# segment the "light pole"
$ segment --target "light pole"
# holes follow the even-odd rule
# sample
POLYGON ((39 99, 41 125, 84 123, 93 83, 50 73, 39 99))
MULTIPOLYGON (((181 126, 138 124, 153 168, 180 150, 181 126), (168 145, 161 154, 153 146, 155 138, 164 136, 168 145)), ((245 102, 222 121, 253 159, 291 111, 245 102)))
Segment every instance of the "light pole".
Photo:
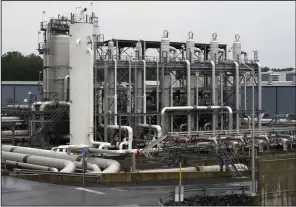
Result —
POLYGON ((255 172, 255 144, 254 137, 255 125, 254 121, 255 107, 255 99, 254 86, 255 80, 254 73, 254 69, 253 69, 245 64, 246 63, 243 63, 247 68, 251 70, 252 76, 252 145, 251 149, 252 167, 252 179, 251 194, 254 196, 256 193, 256 189, 255 172))

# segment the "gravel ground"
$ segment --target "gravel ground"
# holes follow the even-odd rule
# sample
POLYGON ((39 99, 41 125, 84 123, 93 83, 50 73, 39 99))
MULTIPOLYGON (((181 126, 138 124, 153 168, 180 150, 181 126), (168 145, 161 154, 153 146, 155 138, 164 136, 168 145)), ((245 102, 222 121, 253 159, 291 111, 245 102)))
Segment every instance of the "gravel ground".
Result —
POLYGON ((214 196, 206 196, 200 197, 202 196, 197 196, 186 198, 185 198, 183 202, 179 203, 175 203, 174 201, 170 201, 165 204, 165 206, 250 206, 249 203, 249 197, 245 195, 241 195, 236 194, 232 195, 226 195, 222 197, 214 196))

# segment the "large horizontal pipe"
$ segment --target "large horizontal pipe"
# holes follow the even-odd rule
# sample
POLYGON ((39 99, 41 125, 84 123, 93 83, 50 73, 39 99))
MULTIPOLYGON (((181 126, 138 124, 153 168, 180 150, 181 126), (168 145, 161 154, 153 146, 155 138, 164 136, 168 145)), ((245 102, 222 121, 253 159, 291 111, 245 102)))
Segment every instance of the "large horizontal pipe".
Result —
MULTIPOLYGON (((213 110, 220 109, 227 110, 229 114, 229 130, 232 130, 233 116, 232 118, 233 113, 231 108, 228 106, 177 106, 175 107, 164 107, 161 112, 161 124, 163 125, 165 121, 165 113, 168 111, 185 111, 189 110, 193 111, 204 110, 213 110)), ((164 135, 164 132, 161 134, 164 135)), ((164 129, 163 126, 162 128, 164 129)))
POLYGON ((4 162, 8 165, 10 165, 14 167, 19 167, 27 169, 39 170, 46 171, 58 172, 58 169, 57 168, 41 166, 42 165, 37 165, 26 163, 14 161, 8 160, 7 160, 4 162))
MULTIPOLYGON (((142 170, 137 172, 148 173, 152 172, 150 173, 163 172, 179 172, 180 170, 180 168, 171 168, 167 169, 156 169, 142 170)), ((197 171, 196 167, 183 167, 185 168, 181 168, 182 172, 195 172, 197 171)))
POLYGON ((7 120, 21 120, 21 118, 16 116, 10 116, 6 117, 1 117, 1 119, 2 121, 7 120))
POLYGON ((127 130, 128 134, 128 143, 129 141, 128 148, 130 150, 132 150, 133 134, 133 131, 131 127, 130 126, 126 126, 112 125, 108 125, 107 128, 112 129, 117 129, 121 128, 127 130))
POLYGON ((150 128, 156 131, 157 135, 157 137, 158 139, 162 137, 162 130, 160 126, 159 125, 155 125, 143 124, 138 124, 139 127, 148 128, 150 128))
POLYGON ((2 151, 2 159, 20 162, 38 165, 53 167, 60 169, 63 169, 59 172, 71 173, 75 172, 76 167, 74 163, 68 160, 65 160, 47 157, 43 157, 34 155, 18 153, 12 152, 2 151))
MULTIPOLYGON (((27 130, 15 130, 15 136, 25 136, 29 135, 29 131, 27 130)), ((10 130, 3 130, 5 131, 1 131, 1 136, 13 136, 13 132, 10 130)))
MULTIPOLYGON (((69 155, 62 153, 55 152, 48 150, 38 149, 23 147, 19 147, 7 145, 2 145, 2 151, 13 152, 22 153, 40 156, 47 157, 49 157, 61 159, 73 161, 81 161, 83 157, 76 155, 69 155)), ((87 162, 98 165, 99 167, 104 169, 103 172, 114 173, 118 172, 120 169, 120 165, 117 161, 113 160, 98 158, 87 157, 86 160, 87 162)))
POLYGON ((30 106, 28 105, 8 105, 3 107, 10 108, 30 108, 30 106))

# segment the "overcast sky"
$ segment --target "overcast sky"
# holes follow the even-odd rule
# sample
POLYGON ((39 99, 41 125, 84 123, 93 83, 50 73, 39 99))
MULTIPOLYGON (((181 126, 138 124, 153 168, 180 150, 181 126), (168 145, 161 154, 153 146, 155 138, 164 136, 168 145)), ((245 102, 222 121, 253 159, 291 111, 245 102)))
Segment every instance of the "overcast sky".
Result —
MULTIPOLYGON (((219 43, 231 46, 234 40, 234 36, 237 32, 241 37, 242 49, 248 53, 250 58, 253 58, 252 50, 258 50, 260 60, 263 66, 279 68, 288 67, 295 67, 295 1, 285 2, 282 1, 274 2, 185 2, 181 1, 177 2, 130 2, 126 1, 120 2, 94 2, 94 11, 99 18, 100 31, 105 35, 105 40, 112 38, 125 39, 134 39, 153 40, 160 41, 164 29, 169 30, 169 39, 172 41, 186 41, 188 32, 192 30, 196 42, 210 43, 212 33, 217 32, 219 43)), ((42 18, 42 10, 47 11, 43 18, 46 20, 59 14, 69 16, 70 12, 75 12, 75 8, 81 6, 90 8, 90 2, 84 1, 85 2, 74 1, 76 2, 44 1, 24 2, 4 1, 2 4, 2 52, 15 51, 19 51, 25 54, 36 53, 38 38, 38 32, 42 18)))

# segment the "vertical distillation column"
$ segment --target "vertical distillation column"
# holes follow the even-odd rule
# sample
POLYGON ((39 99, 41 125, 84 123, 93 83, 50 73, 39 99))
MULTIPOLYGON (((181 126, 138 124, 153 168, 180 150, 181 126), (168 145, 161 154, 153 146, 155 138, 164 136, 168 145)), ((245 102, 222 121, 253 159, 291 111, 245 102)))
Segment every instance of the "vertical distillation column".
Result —
POLYGON ((104 101, 103 105, 104 109, 104 141, 108 143, 107 125, 117 125, 117 116, 112 117, 111 115, 108 119, 108 114, 110 113, 116 115, 117 113, 117 62, 114 58, 114 43, 112 40, 108 42, 108 47, 107 51, 108 57, 108 63, 106 67, 105 65, 104 72, 104 101))
MULTIPOLYGON (((135 55, 135 59, 137 62, 135 65, 134 70, 135 84, 134 94, 135 106, 134 111, 135 109, 135 113, 144 113, 143 102, 147 100, 143 100, 144 83, 143 78, 143 68, 141 68, 145 66, 140 66, 140 64, 139 64, 142 59, 142 45, 140 41, 136 43, 135 55)), ((136 117, 136 123, 142 123, 147 124, 142 121, 144 121, 142 117, 140 121, 138 117, 136 117)))
MULTIPOLYGON (((161 73, 161 77, 160 81, 161 85, 161 108, 160 110, 165 107, 170 106, 170 89, 171 77, 169 72, 165 71, 165 66, 169 61, 169 45, 170 43, 168 37, 168 31, 165 30, 163 34, 163 38, 161 40, 160 56, 161 66, 162 64, 161 73)), ((164 127, 163 131, 169 131, 170 127, 170 124, 168 119, 166 119, 166 123, 161 123, 164 127)))
MULTIPOLYGON (((212 35, 213 38, 211 42, 210 43, 210 60, 212 68, 211 86, 212 90, 212 105, 216 106, 217 104, 216 88, 217 82, 216 74, 215 69, 216 66, 215 65, 218 61, 219 48, 218 47, 217 35, 218 34, 214 33, 212 35)), ((214 131, 216 130, 217 116, 217 115, 216 111, 213 111, 212 120, 212 130, 214 131)))
MULTIPOLYGON (((195 42, 193 38, 193 33, 191 32, 188 33, 188 38, 186 41, 186 60, 187 60, 191 63, 192 63, 197 59, 194 57, 196 52, 198 53, 198 58, 200 62, 202 55, 202 53, 200 49, 195 47, 195 42)), ((200 73, 196 72, 193 77, 190 73, 191 80, 190 84, 191 82, 190 91, 191 89, 191 88, 195 88, 195 97, 196 95, 195 101, 193 98, 189 100, 191 101, 190 105, 194 105, 198 106, 198 86, 199 74, 200 73)), ((197 114, 195 120, 196 131, 198 131, 199 126, 198 125, 199 120, 198 116, 198 112, 196 112, 197 114)))
POLYGON ((241 49, 241 43, 239 40, 240 37, 237 33, 235 36, 235 41, 233 44, 233 60, 235 61, 234 63, 236 67, 234 80, 235 86, 235 94, 234 98, 235 98, 236 118, 235 117, 236 122, 235 126, 237 131, 238 131, 240 126, 239 125, 240 120, 239 119, 239 113, 241 100, 240 93, 239 88, 240 90, 240 81, 239 66, 238 66, 241 60, 240 59, 242 50, 241 49))
POLYGON ((67 99, 66 94, 68 93, 64 93, 65 87, 65 83, 64 85, 66 75, 69 75, 69 36, 67 35, 52 35, 51 40, 52 47, 53 67, 53 72, 55 75, 55 94, 56 94, 54 98, 58 100, 65 100, 67 99))
POLYGON ((79 22, 74 24, 70 25, 70 32, 71 36, 70 41, 70 67, 71 65, 70 75, 71 79, 70 84, 70 132, 71 135, 70 142, 71 145, 92 145, 88 136, 92 136, 93 130, 93 99, 94 101, 93 92, 93 46, 93 28, 92 24, 79 22))

